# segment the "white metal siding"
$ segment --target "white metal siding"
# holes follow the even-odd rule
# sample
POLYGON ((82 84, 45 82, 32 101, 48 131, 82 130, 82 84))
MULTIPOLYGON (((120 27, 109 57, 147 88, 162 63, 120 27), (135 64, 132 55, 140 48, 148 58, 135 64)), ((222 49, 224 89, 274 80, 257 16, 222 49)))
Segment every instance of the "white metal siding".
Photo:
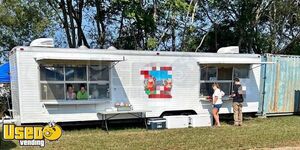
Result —
MULTIPOLYGON (((103 111, 107 108, 111 108, 110 104, 103 104, 99 105, 95 104, 73 105, 45 105, 41 99, 40 84, 39 79, 40 79, 38 63, 33 59, 39 54, 32 52, 20 52, 20 58, 21 62, 19 65, 20 75, 19 79, 22 80, 21 85, 23 87, 20 92, 20 101, 22 101, 21 110, 21 117, 22 123, 34 123, 54 121, 59 122, 75 121, 96 120, 100 119, 96 116, 96 112, 103 111)), ((66 53, 61 55, 67 55, 66 53)))
POLYGON ((120 63, 115 66, 115 70, 113 76, 115 80, 113 87, 115 87, 112 92, 113 92, 113 100, 120 101, 129 101, 134 107, 134 109, 142 109, 151 110, 152 112, 147 113, 147 117, 156 117, 160 115, 163 111, 180 110, 195 110, 201 112, 199 105, 199 67, 196 61, 190 58, 183 60, 179 57, 163 56, 126 56, 126 61, 120 63), (156 67, 171 66, 173 71, 172 78, 173 86, 171 91, 172 99, 149 99, 144 90, 144 80, 142 75, 140 74, 141 70, 151 66, 156 67), (118 99, 118 95, 122 95, 122 99, 118 99))
MULTIPOLYGON (((44 50, 37 51, 37 48, 26 48, 25 51, 20 51, 19 62, 18 66, 19 72, 20 88, 19 94, 21 103, 21 119, 22 123, 29 123, 55 121, 58 122, 95 120, 102 119, 95 113, 113 107, 114 103, 122 101, 131 103, 134 109, 152 110, 146 115, 149 117, 158 117, 163 111, 178 110, 194 110, 198 113, 208 113, 212 107, 208 102, 199 101, 200 77, 200 69, 197 61, 218 60, 224 57, 233 58, 233 56, 216 54, 215 57, 210 54, 197 54, 189 56, 171 55, 163 55, 157 56, 150 53, 136 55, 129 51, 127 55, 125 50, 118 53, 115 51, 105 51, 99 50, 99 52, 93 51, 91 52, 87 51, 73 50, 72 56, 89 55, 124 55, 126 60, 118 63, 112 68, 110 81, 111 85, 111 102, 95 104, 88 104, 80 105, 76 104, 60 105, 47 105, 41 102, 38 64, 34 58, 42 55, 55 57, 61 55, 69 55, 72 50, 59 49, 40 48, 44 50), (171 91, 172 95, 172 99, 149 99, 144 91, 144 78, 139 72, 147 67, 153 66, 172 66, 173 73, 172 78, 173 86, 171 91)), ((245 103, 244 112, 257 112, 258 109, 260 66, 250 71, 249 79, 242 80, 242 84, 247 86, 247 96, 245 103)), ((243 58, 234 58, 244 61, 260 62, 260 58, 255 57, 259 55, 243 55, 243 58)), ((220 113, 225 113, 232 112, 231 107, 231 102, 225 102, 223 107, 220 113)))
POLYGON ((12 103, 13 117, 18 121, 15 123, 20 124, 20 112, 19 93, 19 89, 18 68, 18 64, 17 66, 18 61, 17 57, 17 52, 15 51, 9 56, 10 68, 10 77, 11 87, 12 103))

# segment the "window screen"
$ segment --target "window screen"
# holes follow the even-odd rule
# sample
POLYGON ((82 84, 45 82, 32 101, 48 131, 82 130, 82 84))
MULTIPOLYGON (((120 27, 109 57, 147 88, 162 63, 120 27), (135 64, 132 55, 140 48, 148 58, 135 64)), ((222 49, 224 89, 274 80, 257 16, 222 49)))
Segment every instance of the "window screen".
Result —
POLYGON ((63 81, 64 79, 64 75, 63 66, 40 66, 40 80, 43 81, 63 81))
POLYGON ((219 83, 220 87, 220 88, 225 94, 226 95, 230 95, 231 94, 232 84, 233 83, 226 83, 222 82, 224 83, 219 83))
POLYGON ((200 96, 212 96, 213 92, 212 85, 213 83, 217 83, 220 85, 220 89, 227 95, 229 95, 231 94, 233 75, 234 65, 217 64, 214 64, 210 65, 201 65, 201 69, 200 86, 200 96))
POLYGON ((42 100, 52 100, 56 99, 57 100, 61 100, 65 99, 64 94, 64 84, 41 84, 41 91, 42 89, 41 94, 42 100))
POLYGON ((218 80, 232 80, 232 71, 233 67, 219 67, 218 70, 218 80))
POLYGON ((89 87, 90 94, 89 94, 91 99, 98 99, 109 98, 109 85, 107 84, 90 84, 89 87))
POLYGON ((249 76, 250 65, 242 65, 234 67, 234 77, 241 78, 248 78, 249 76))
POLYGON ((209 67, 203 66, 203 68, 201 70, 201 80, 216 80, 217 74, 217 68, 215 67, 209 67))
POLYGON ((80 90, 80 86, 82 83, 85 87, 90 99, 104 99, 109 98, 109 69, 108 64, 101 64, 97 65, 40 65, 40 75, 41 97, 42 100, 65 100, 67 97, 68 86, 71 86, 69 93, 73 92, 73 93, 77 94, 80 90))
POLYGON ((104 80, 108 80, 109 78, 109 71, 108 71, 109 69, 107 65, 93 65, 89 67, 89 80, 91 81, 104 80))
POLYGON ((200 96, 211 96, 213 93, 212 84, 214 83, 201 83, 200 86, 200 96))
POLYGON ((68 66, 65 68, 66 74, 65 72, 66 77, 66 80, 69 81, 83 81, 87 80, 86 67, 84 66, 68 66))

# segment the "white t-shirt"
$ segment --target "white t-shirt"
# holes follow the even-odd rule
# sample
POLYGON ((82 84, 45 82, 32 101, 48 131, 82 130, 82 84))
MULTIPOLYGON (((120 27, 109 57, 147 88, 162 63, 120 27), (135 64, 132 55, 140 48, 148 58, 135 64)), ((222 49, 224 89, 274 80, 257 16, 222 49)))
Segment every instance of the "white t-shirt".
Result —
POLYGON ((217 102, 216 100, 215 104, 222 104, 223 102, 222 101, 222 97, 226 94, 224 92, 219 89, 216 89, 213 94, 212 98, 215 99, 213 98, 218 97, 217 102))

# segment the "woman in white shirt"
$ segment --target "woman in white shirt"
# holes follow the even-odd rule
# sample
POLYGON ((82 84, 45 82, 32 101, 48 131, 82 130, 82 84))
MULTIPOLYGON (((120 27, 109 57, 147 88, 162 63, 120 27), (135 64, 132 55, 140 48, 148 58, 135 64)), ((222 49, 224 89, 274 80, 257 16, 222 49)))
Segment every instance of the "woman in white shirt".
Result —
POLYGON ((222 98, 225 94, 224 92, 220 90, 220 88, 219 84, 215 83, 212 86, 212 87, 214 90, 214 92, 212 98, 212 102, 213 106, 212 113, 215 120, 215 124, 216 126, 220 126, 219 115, 219 110, 222 106, 222 98))

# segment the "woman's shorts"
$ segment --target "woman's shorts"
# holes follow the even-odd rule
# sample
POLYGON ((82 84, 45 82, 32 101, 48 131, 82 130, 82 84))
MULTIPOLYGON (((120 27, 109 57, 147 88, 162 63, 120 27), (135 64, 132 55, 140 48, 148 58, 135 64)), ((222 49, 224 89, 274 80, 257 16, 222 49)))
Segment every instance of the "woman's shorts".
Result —
POLYGON ((215 104, 214 103, 213 108, 217 108, 219 110, 222 106, 222 104, 215 104))

